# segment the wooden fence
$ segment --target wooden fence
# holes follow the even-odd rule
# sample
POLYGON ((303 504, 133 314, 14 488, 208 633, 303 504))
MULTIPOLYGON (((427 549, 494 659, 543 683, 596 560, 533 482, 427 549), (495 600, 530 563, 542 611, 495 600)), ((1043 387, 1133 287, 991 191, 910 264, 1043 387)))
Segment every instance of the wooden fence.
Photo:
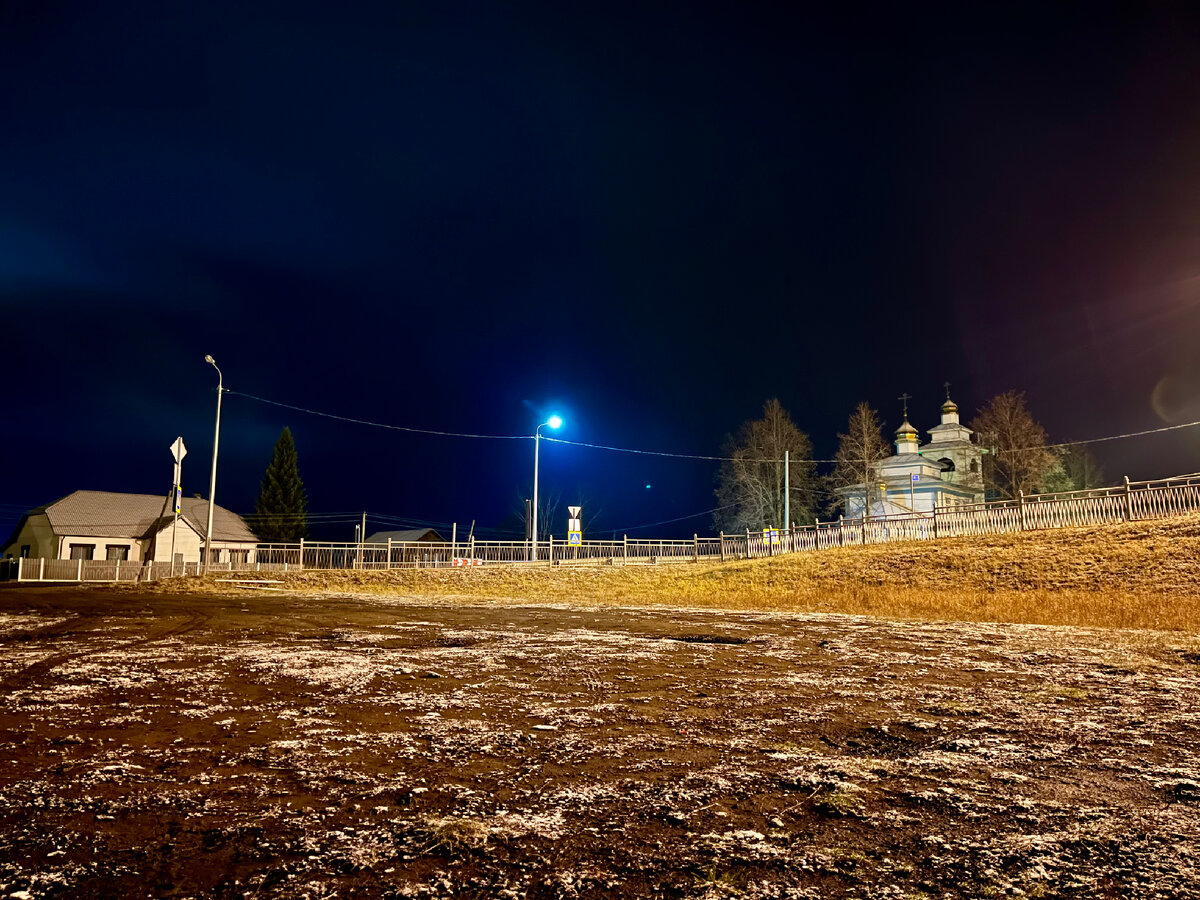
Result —
POLYGON ((848 546, 1005 533, 1124 522, 1181 515, 1200 510, 1200 474, 1155 481, 1125 482, 1121 486, 1062 493, 1022 496, 1015 500, 935 508, 932 513, 844 519, 770 533, 752 532, 686 539, 634 539, 585 541, 575 547, 553 537, 540 543, 492 541, 430 542, 260 544, 251 562, 200 565, 189 562, 182 573, 167 563, 32 559, 0 561, 0 580, 39 581, 132 581, 206 572, 280 572, 310 570, 373 570, 484 565, 495 566, 643 565, 756 558, 848 546))

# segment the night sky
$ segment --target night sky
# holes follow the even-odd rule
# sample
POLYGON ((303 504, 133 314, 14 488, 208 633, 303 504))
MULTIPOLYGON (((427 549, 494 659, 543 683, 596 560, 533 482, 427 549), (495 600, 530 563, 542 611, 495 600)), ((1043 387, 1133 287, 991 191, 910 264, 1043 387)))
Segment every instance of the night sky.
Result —
MULTIPOLYGON (((868 400, 895 429, 905 391, 918 429, 935 426, 946 380, 967 417, 997 392, 1020 389, 1054 441, 1083 439, 1200 420, 1200 8, 1193 4, 896 4, 785 12, 754 4, 262 3, 17 2, 0 3, 0 302, 6 375, 0 539, 24 510, 79 489, 166 493, 171 482, 170 442, 185 437, 184 492, 208 494, 217 362, 231 391, 224 399, 217 503, 249 513, 281 427, 293 429, 317 537, 349 540, 362 509, 371 529, 428 523, 498 537, 532 481, 533 442, 429 436, 354 424, 261 403, 244 395, 388 425, 492 435, 528 435, 554 411, 564 416, 564 440, 700 455, 719 455, 724 437, 776 395, 827 458, 855 404, 868 400)), ((541 491, 586 503, 592 536, 708 533, 716 464, 542 443, 541 491)), ((1094 446, 1110 481, 1200 471, 1200 427, 1094 446)))

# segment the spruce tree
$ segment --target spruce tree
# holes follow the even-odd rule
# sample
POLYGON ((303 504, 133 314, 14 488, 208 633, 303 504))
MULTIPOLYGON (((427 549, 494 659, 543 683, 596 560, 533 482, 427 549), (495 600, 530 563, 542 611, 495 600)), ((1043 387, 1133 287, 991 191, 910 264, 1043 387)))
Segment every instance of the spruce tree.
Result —
POLYGON ((254 529, 261 541, 267 543, 295 543, 305 538, 307 533, 307 498, 299 473, 295 445, 289 428, 285 426, 275 446, 272 460, 265 472, 255 510, 254 529))

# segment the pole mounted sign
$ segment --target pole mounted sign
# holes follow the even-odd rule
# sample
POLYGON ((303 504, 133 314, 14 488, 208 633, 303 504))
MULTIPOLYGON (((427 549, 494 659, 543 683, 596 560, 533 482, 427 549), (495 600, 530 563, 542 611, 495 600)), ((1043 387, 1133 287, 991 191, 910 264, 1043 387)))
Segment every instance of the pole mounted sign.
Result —
POLYGON ((569 515, 568 526, 568 546, 581 546, 582 541, 581 514, 581 506, 568 506, 569 515))
POLYGON ((175 495, 174 500, 174 510, 177 516, 180 512, 181 500, 181 464, 183 459, 187 453, 182 437, 177 437, 176 441, 172 444, 170 448, 175 461, 174 476, 175 495))
POLYGON ((173 499, 174 509, 174 521, 172 527, 171 554, 171 574, 175 575, 175 568, 176 554, 175 550, 179 516, 181 508, 181 462, 188 452, 180 435, 170 447, 175 462, 174 469, 173 499))

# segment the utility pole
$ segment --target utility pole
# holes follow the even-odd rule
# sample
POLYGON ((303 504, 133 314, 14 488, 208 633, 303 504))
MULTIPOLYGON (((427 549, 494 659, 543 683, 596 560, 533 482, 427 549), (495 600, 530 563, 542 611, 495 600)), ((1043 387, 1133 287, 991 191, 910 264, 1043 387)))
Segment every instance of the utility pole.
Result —
POLYGON ((213 516, 215 500, 215 488, 220 427, 221 399, 223 391, 223 375, 211 355, 206 355, 204 360, 215 368, 218 372, 217 400, 212 462, 210 478, 210 489, 208 499, 208 507, 207 524, 205 533, 204 560, 204 571, 207 572, 212 556, 211 548, 213 527, 213 516))
POLYGON ((790 521, 790 483, 789 479, 790 471, 790 451, 785 450, 784 465, 784 515, 783 528, 788 529, 790 521))

